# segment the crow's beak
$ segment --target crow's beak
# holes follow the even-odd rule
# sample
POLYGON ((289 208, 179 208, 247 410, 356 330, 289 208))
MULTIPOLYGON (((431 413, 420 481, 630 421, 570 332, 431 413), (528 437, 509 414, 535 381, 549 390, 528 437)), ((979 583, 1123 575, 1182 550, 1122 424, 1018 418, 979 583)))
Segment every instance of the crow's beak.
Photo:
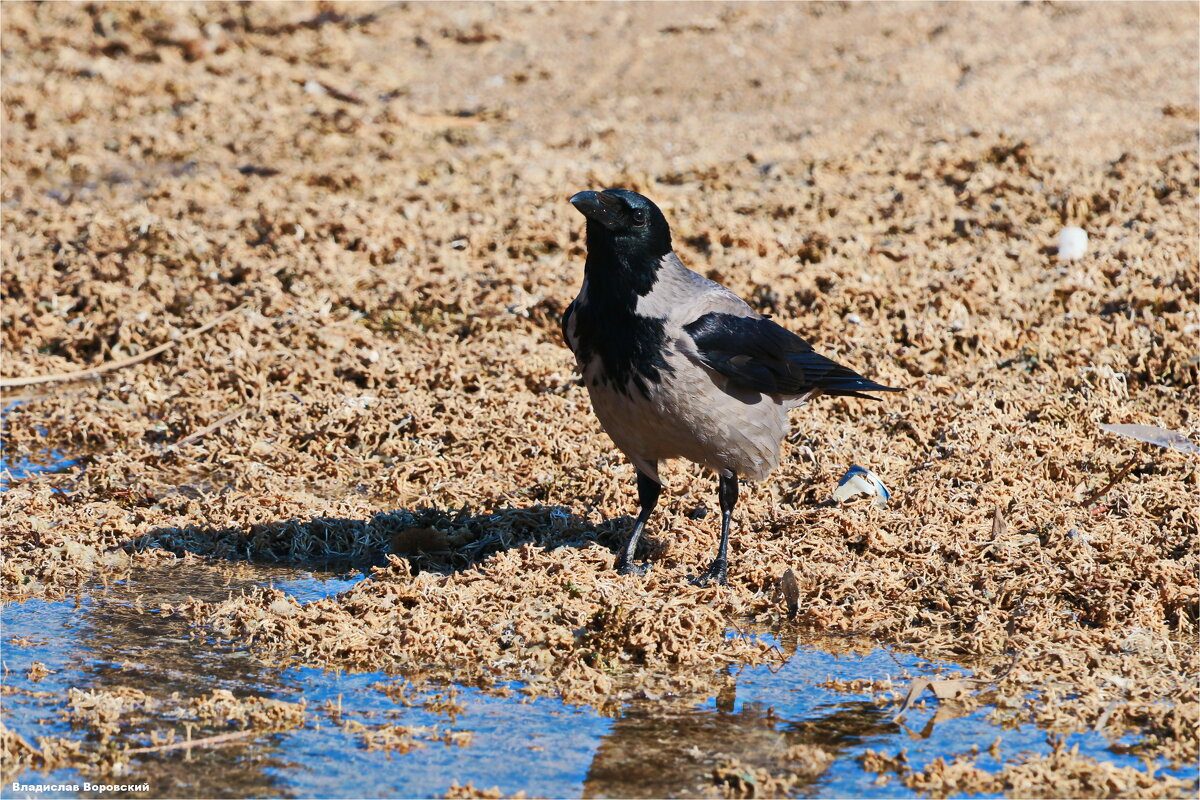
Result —
POLYGON ((626 212, 623 202, 603 192, 584 191, 576 194, 570 198, 569 202, 588 219, 596 222, 611 230, 615 230, 627 225, 626 212))

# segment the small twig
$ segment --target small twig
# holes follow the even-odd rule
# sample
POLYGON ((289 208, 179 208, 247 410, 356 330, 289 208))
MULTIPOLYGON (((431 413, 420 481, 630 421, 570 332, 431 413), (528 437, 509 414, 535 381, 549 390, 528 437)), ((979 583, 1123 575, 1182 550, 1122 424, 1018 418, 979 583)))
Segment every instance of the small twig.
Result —
POLYGON ((249 410, 249 405, 246 405, 224 416, 213 423, 199 430, 194 432, 172 444, 167 447, 167 451, 169 452, 196 441, 215 431, 222 426, 239 417, 249 410))
POLYGON ((324 81, 319 81, 320 84, 331 97, 340 101, 358 105, 364 105, 364 100, 356 95, 343 91, 324 81))
POLYGON ((1086 508, 1108 492, 1131 471, 1140 456, 1136 452, 1110 482, 1101 489, 1093 494, 1085 501, 1081 504, 1081 508, 1086 508))
POLYGON ((1009 675, 1012 671, 1021 655, 1025 651, 1019 651, 1014 653, 1010 662, 1007 667, 999 674, 990 678, 980 678, 974 677, 967 679, 971 682, 985 684, 998 682, 1009 675))
POLYGON ((187 339, 205 332, 217 326, 245 307, 243 304, 220 315, 207 323, 184 334, 177 338, 135 356, 108 362, 99 366, 73 372, 28 377, 8 378, 0 378, 0 388, 20 387, 46 383, 62 382, 97 377, 105 373, 143 362, 161 353, 187 339))
POLYGON ((267 731, 250 729, 207 737, 199 739, 189 739, 169 744, 137 748, 126 750, 125 754, 138 754, 168 751, 203 746, 224 744, 224 743, 256 735, 265 735, 275 731, 267 731))

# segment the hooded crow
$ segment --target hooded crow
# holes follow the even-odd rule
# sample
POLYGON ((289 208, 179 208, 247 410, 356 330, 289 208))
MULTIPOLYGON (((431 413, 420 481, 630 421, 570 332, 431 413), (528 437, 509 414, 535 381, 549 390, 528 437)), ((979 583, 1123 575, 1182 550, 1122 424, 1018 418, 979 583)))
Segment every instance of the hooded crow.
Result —
POLYGON ((868 380, 850 369, 814 352, 808 342, 757 312, 730 290, 686 268, 673 251, 669 226, 660 209, 644 196, 629 190, 611 189, 576 193, 569 201, 586 217, 587 254, 582 287, 562 318, 562 333, 576 360, 596 413, 605 431, 636 468, 640 513, 615 565, 620 574, 643 574, 647 566, 634 563, 638 540, 662 490, 658 461, 683 457, 712 469, 719 477, 721 537, 716 558, 696 583, 726 583, 731 516, 738 497, 738 477, 761 481, 778 465, 781 443, 789 428, 788 411, 820 394, 871 398, 862 392, 899 390, 868 380))

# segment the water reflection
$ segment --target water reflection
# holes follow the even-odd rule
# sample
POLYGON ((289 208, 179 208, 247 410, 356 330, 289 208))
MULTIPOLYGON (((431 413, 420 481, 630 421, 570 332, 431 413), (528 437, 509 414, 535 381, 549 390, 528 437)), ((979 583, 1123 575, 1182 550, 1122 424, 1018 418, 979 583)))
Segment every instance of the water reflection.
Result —
POLYGON ((43 453, 36 459, 10 461, 7 453, 0 446, 0 492, 7 490, 12 480, 20 480, 39 473, 51 473, 64 472, 78 464, 78 460, 66 458, 58 451, 47 451, 43 453))
MULTIPOLYGON (((174 693, 185 699, 219 690, 291 701, 307 700, 312 715, 305 728, 244 739, 225 746, 138 756, 128 779, 151 782, 153 796, 393 796, 426 797, 443 795, 453 781, 549 797, 695 796, 711 792, 714 766, 727 758, 774 773, 805 773, 789 760, 797 746, 817 746, 833 757, 827 767, 814 769, 793 791, 804 796, 913 796, 898 782, 880 788, 857 760, 867 747, 893 754, 904 748, 913 767, 1001 738, 1003 757, 1046 750, 1045 733, 1032 725, 1003 731, 988 721, 986 711, 933 723, 933 711, 910 714, 913 731, 891 722, 891 709, 879 708, 867 698, 820 688, 825 679, 878 679, 928 671, 922 659, 891 654, 868 643, 837 641, 805 642, 790 634, 778 642, 788 659, 780 668, 732 668, 711 677, 708 702, 694 707, 647 699, 628 704, 613 718, 558 702, 459 686, 461 712, 452 717, 433 706, 399 704, 380 689, 403 678, 376 673, 347 675, 266 664, 248 651, 196 636, 180 618, 154 613, 161 603, 177 605, 191 599, 218 601, 249 586, 271 582, 305 602, 344 590, 362 577, 295 569, 191 560, 160 568, 136 570, 120 585, 90 587, 77 602, 32 601, 3 607, 6 684, 10 689, 49 692, 48 696, 7 695, 3 722, 31 741, 38 735, 83 736, 60 717, 70 687, 116 691, 132 687, 160 700, 174 693), (435 744, 401 755, 363 749, 360 739, 319 708, 327 702, 339 704, 345 718, 372 724, 436 725, 474 732, 469 746, 435 744), (54 671, 35 683, 26 671, 37 660, 54 671)), ((153 728, 183 729, 167 710, 122 728, 121 745, 140 746, 153 728)), ((1123 764, 1136 760, 1111 753, 1103 738, 1093 734, 1073 738, 1083 753, 1123 764)), ((59 774, 13 776, 24 782, 79 780, 66 769, 59 774)), ((997 770, 1001 763, 985 753, 976 764, 997 770)), ((229 729, 195 727, 193 739, 229 729)))
MULTIPOLYGON (((791 790, 801 795, 811 795, 830 780, 828 773, 859 769, 845 758, 860 751, 865 743, 896 737, 902 730, 891 718, 890 712, 865 699, 831 701, 830 693, 813 686, 838 656, 805 644, 793 631, 778 640, 787 661, 781 668, 763 667, 751 670, 729 667, 713 689, 713 699, 702 706, 682 709, 647 702, 627 707, 598 746, 584 789, 585 797, 650 797, 695 796, 711 791, 715 766, 734 760, 742 766, 775 774, 790 774, 801 780, 791 790), (798 756, 816 747, 827 756, 828 765, 798 756), (783 694, 762 693, 761 683, 788 687, 783 694)), ((852 664, 860 653, 872 653, 871 645, 825 641, 852 664)))
MULTIPOLYGON (((733 758, 744 765, 774 772, 792 772, 788 754, 799 745, 817 746, 836 758, 870 738, 895 733, 898 728, 884 712, 865 700, 827 706, 818 718, 788 719, 763 702, 744 702, 737 710, 701 709, 674 712, 650 707, 631 707, 618 719, 598 747, 585 784, 584 797, 647 797, 698 796, 713 786, 713 768, 722 760, 733 758)), ((807 775, 802 771, 795 772, 807 779, 796 790, 821 782, 823 771, 807 775)))
MULTIPOLYGON (((14 656, 43 661, 54 673, 29 689, 55 690, 64 700, 70 687, 110 691, 132 688, 160 700, 176 693, 185 699, 225 688, 240 696, 251 694, 292 698, 298 688, 277 669, 268 666, 244 651, 235 651, 194 637, 183 620, 155 612, 161 604, 179 604, 193 598, 208 601, 225 599, 233 586, 249 584, 248 572, 196 563, 168 570, 136 569, 125 582, 96 590, 64 614, 69 604, 34 601, 5 607, 5 636, 48 642, 28 648, 8 648, 10 663, 14 656)), ((279 752, 286 734, 267 734, 257 739, 244 739, 225 746, 140 755, 136 769, 138 774, 153 775, 153 795, 167 797, 209 795, 214 788, 209 776, 220 775, 222 784, 237 796, 286 794, 286 780, 273 771, 286 765, 279 752)), ((122 729, 121 744, 135 746, 146 743, 151 729, 174 729, 182 738, 186 732, 182 723, 159 715, 137 721, 122 729)), ((58 707, 41 719, 37 733, 79 736, 63 723, 54 724, 58 707)), ((228 731, 228 727, 193 725, 192 739, 228 731)), ((271 577, 271 570, 255 569, 258 582, 271 577)), ((9 724, 20 730, 21 712, 9 724)))

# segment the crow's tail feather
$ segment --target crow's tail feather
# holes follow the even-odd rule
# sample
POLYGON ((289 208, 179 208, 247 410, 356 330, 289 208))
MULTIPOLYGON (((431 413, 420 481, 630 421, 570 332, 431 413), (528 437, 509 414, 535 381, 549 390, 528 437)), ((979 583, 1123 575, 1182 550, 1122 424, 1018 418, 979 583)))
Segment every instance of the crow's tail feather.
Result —
POLYGON ((891 387, 883 385, 862 377, 855 379, 846 379, 821 384, 820 389, 823 394, 835 396, 842 396, 873 400, 882 399, 862 392, 892 392, 905 391, 900 387, 891 387))

